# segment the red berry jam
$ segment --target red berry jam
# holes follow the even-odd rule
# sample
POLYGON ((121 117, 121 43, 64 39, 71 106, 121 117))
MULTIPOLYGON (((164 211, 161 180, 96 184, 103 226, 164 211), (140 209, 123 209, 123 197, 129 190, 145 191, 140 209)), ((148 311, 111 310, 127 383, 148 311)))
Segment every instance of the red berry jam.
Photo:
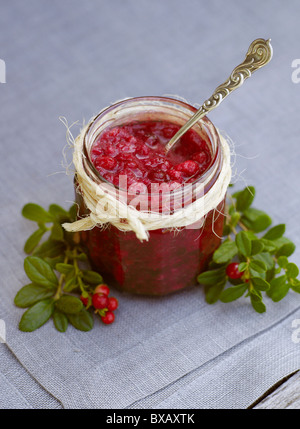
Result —
MULTIPOLYGON (((95 176, 95 168, 99 174, 99 180, 104 179, 127 194, 134 193, 144 194, 151 203, 151 211, 163 211, 162 205, 152 210, 152 203, 157 197, 152 186, 159 184, 161 191, 177 196, 187 184, 205 182, 204 193, 208 192, 216 181, 223 164, 222 152, 219 148, 219 136, 212 123, 206 118, 186 133, 166 156, 164 146, 195 111, 193 107, 180 101, 161 97, 141 97, 120 102, 100 113, 90 126, 85 139, 85 149, 90 158, 87 164, 91 178, 95 176), (127 187, 123 187, 121 180, 125 175, 127 179, 127 187)), ((149 231, 149 240, 141 242, 133 231, 122 231, 110 224, 81 232, 81 239, 87 248, 93 268, 100 272, 109 286, 115 286, 123 291, 146 295, 165 295, 196 284, 197 275, 206 269, 213 253, 221 242, 224 217, 224 199, 217 207, 206 215, 204 222, 197 225, 173 229, 163 228, 149 231)), ((76 198, 80 208, 79 218, 89 214, 81 194, 77 193, 76 198)), ((174 204, 172 211, 178 209, 174 204)))
POLYGON ((166 144, 176 133, 180 129, 179 125, 164 121, 135 121, 124 125, 108 129, 102 133, 95 142, 91 151, 91 160, 102 177, 117 186, 121 187, 120 176, 127 176, 128 191, 149 192, 153 183, 166 183, 174 189, 179 188, 182 183, 190 183, 199 179, 207 169, 211 162, 211 154, 207 144, 194 130, 190 130, 185 134, 171 151, 166 156, 164 148, 166 144))

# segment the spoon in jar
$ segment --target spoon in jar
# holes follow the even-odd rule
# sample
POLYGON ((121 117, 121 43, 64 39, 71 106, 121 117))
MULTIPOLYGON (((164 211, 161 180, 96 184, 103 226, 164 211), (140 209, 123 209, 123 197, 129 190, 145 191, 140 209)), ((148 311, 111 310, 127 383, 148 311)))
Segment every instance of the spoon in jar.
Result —
POLYGON ((207 99, 197 111, 179 130, 170 140, 165 147, 166 154, 171 149, 182 136, 184 134, 197 122, 209 112, 216 108, 228 95, 243 84, 245 80, 249 78, 254 72, 267 64, 271 60, 273 52, 272 47, 270 43, 271 39, 266 40, 264 39, 255 39, 250 45, 246 55, 245 60, 234 69, 227 80, 216 88, 211 97, 207 99))

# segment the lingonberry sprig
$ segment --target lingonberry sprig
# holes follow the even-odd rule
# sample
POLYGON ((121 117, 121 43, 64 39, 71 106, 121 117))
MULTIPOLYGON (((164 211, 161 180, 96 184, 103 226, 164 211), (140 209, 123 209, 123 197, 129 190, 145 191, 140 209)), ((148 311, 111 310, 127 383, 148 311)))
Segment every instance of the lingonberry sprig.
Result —
POLYGON ((68 211, 55 204, 50 205, 48 211, 36 204, 30 203, 24 206, 22 213, 24 217, 37 223, 38 228, 27 240, 23 250, 30 255, 25 258, 24 269, 31 283, 20 289, 16 296, 14 301, 17 306, 27 309, 20 320, 19 327, 21 331, 33 331, 40 327, 52 318, 56 329, 61 332, 65 332, 69 323, 79 330, 88 331, 93 328, 94 320, 92 314, 92 298, 96 297, 102 299, 102 308, 93 304, 95 314, 99 316, 103 323, 108 324, 112 323, 115 317, 113 311, 117 309, 118 303, 117 298, 109 297, 109 287, 104 284, 102 276, 98 273, 90 269, 87 255, 81 244, 79 233, 68 233, 60 225, 65 222, 73 222, 76 218, 77 206, 73 205, 68 211), (48 237, 41 243, 42 238, 48 233, 48 237))
POLYGON ((235 193, 229 197, 226 206, 226 221, 223 232, 224 239, 221 245, 214 253, 208 270, 198 275, 198 282, 204 285, 207 302, 211 304, 219 300, 225 303, 233 301, 243 296, 249 297, 253 307, 257 312, 262 313, 266 311, 266 307, 263 301, 263 292, 276 303, 284 298, 290 290, 300 293, 299 269, 296 264, 288 260, 295 250, 295 246, 293 242, 284 236, 285 230, 285 225, 281 224, 271 227, 272 221, 268 214, 251 206, 255 195, 255 187, 249 186, 243 190, 235 193), (231 286, 227 287, 229 282, 231 286))

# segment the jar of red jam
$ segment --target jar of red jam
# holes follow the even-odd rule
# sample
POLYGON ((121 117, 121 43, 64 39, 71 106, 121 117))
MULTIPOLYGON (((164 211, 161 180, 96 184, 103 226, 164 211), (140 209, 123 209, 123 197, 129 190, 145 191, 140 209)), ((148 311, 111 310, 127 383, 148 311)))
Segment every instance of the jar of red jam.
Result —
MULTIPOLYGON (((187 188, 184 199, 187 205, 192 204, 198 197, 194 192, 194 185, 201 183, 203 191, 202 198, 213 188, 222 171, 224 160, 219 133, 207 117, 198 122, 166 155, 163 147, 177 131, 196 111, 194 107, 182 101, 164 97, 138 97, 121 101, 105 109, 89 123, 84 135, 83 152, 85 172, 100 184, 105 184, 109 190, 125 195, 129 205, 137 194, 140 198, 137 210, 144 210, 143 203, 153 212, 165 213, 166 207, 171 215, 178 210, 178 201, 182 202, 183 187, 187 188), (126 187, 119 181, 124 175, 127 180, 126 187), (168 205, 164 204, 167 196, 168 205)), ((108 221, 103 225, 81 232, 82 241, 87 249, 93 269, 101 273, 107 283, 124 291, 137 294, 162 296, 195 285, 197 275, 206 269, 213 253, 220 244, 223 228, 225 194, 220 202, 198 222, 180 227, 160 227, 148 231, 148 240, 140 240, 134 231, 125 231, 113 225, 108 221)), ((76 200, 79 205, 79 218, 90 215, 75 177, 76 200)))

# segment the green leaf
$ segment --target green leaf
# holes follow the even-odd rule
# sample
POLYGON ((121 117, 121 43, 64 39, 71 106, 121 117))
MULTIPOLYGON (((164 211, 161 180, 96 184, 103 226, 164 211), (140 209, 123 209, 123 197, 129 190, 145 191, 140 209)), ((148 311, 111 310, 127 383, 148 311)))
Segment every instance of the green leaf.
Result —
POLYGON ((289 262, 288 263, 288 258, 285 256, 280 256, 277 260, 278 265, 282 268, 285 268, 289 262))
POLYGON ((281 300, 286 296, 289 291, 290 284, 286 283, 279 289, 273 290, 271 297, 271 299, 275 302, 277 302, 281 300))
POLYGON ((32 283, 21 288, 16 295, 14 301, 15 305, 22 308, 26 308, 31 306, 37 302, 44 299, 52 297, 57 290, 54 288, 48 288, 32 283))
POLYGON ((287 283, 286 284, 287 278, 286 274, 281 276, 273 279, 270 283, 270 288, 268 292, 267 292, 269 297, 275 302, 277 302, 284 298, 287 294, 289 290, 290 285, 287 283))
POLYGON ((262 241, 257 239, 253 240, 252 241, 251 255, 255 255, 261 253, 263 251, 264 247, 264 245, 262 241))
POLYGON ((263 279, 259 277, 253 277, 252 276, 251 281, 253 285, 257 290, 264 291, 268 290, 270 288, 270 284, 266 281, 263 279))
POLYGON ((26 218, 33 221, 43 223, 53 222, 54 221, 54 217, 40 206, 36 204, 32 203, 28 203, 23 207, 22 211, 22 215, 26 218))
POLYGON ((286 268, 286 274, 288 278, 296 278, 299 274, 299 269, 296 264, 292 263, 288 263, 285 268, 286 268))
POLYGON ((284 244, 291 243, 291 240, 284 236, 281 237, 277 239, 272 241, 276 246, 278 249, 284 244))
POLYGON ((88 259, 88 258, 86 254, 85 253, 81 253, 77 256, 77 260, 84 262, 89 260, 88 259))
POLYGON ((53 314, 53 319, 55 327, 59 332, 64 332, 67 330, 68 324, 68 319, 66 315, 56 310, 55 310, 53 314))
POLYGON ((241 262, 238 267, 238 269, 240 272, 244 272, 248 267, 248 263, 246 262, 241 262))
POLYGON ((242 296, 243 296, 247 289, 247 285, 245 284, 240 284, 242 285, 230 287, 225 290, 221 293, 220 300, 225 303, 230 302, 236 300, 242 296))
POLYGON ((255 269, 251 268, 250 269, 251 276, 256 277, 260 277, 268 281, 270 281, 274 276, 274 269, 275 263, 273 258, 269 253, 265 252, 263 252, 252 257, 252 261, 260 261, 257 263, 263 262, 264 265, 261 265, 260 270, 259 272, 254 270, 255 269))
POLYGON ((236 211, 236 209, 234 205, 230 205, 228 208, 228 213, 231 217, 234 213, 238 213, 236 211))
POLYGON ((73 265, 64 263, 57 263, 55 267, 56 270, 62 274, 67 275, 71 272, 75 271, 73 265))
POLYGON ((244 232, 246 233, 248 238, 252 241, 254 240, 258 240, 258 238, 256 234, 252 231, 251 230, 248 230, 244 232))
POLYGON ((231 214, 230 222, 230 226, 233 227, 235 227, 238 223, 241 217, 240 213, 236 212, 235 212, 231 214))
POLYGON ((278 257, 282 256, 286 256, 288 257, 294 253, 296 247, 294 243, 290 242, 289 243, 283 244, 276 253, 277 258, 278 257))
POLYGON ((61 224, 63 223, 71 220, 71 216, 70 216, 69 212, 68 212, 60 206, 56 204, 51 204, 49 207, 49 213, 55 217, 56 221, 61 224))
POLYGON ((205 285, 205 297, 206 301, 208 304, 212 304, 216 302, 219 298, 225 286, 226 282, 227 281, 223 281, 211 286, 205 285))
POLYGON ((103 277, 98 273, 94 271, 87 270, 83 270, 83 279, 85 283, 90 284, 97 285, 103 283, 103 277))
POLYGON ((69 210, 69 214, 71 219, 71 221, 75 221, 77 220, 78 206, 77 204, 73 204, 70 208, 69 210))
POLYGON ((252 245, 251 241, 248 236, 246 231, 241 231, 236 235, 235 242, 236 244, 239 252, 246 257, 250 256, 251 254, 252 245))
POLYGON ((63 263, 64 259, 64 257, 63 255, 59 255, 59 256, 52 258, 47 257, 43 258, 45 262, 47 262, 50 266, 52 269, 56 269, 55 268, 58 263, 63 263))
POLYGON ((250 268, 255 271, 259 273, 265 273, 263 272, 267 271, 267 267, 265 263, 263 261, 255 260, 251 260, 250 263, 250 268))
POLYGON ((51 288, 55 287, 58 283, 57 278, 53 270, 48 263, 41 259, 37 257, 33 256, 27 256, 24 261, 24 269, 27 275, 32 282, 43 286, 51 288))
POLYGON ((82 301, 78 298, 74 296, 68 295, 62 295, 58 301, 56 301, 56 306, 58 310, 64 313, 70 314, 74 314, 79 312, 83 307, 83 305, 82 301))
POLYGON ((40 301, 35 304, 26 311, 23 315, 19 324, 19 330, 26 332, 31 332, 37 329, 47 322, 51 316, 54 310, 54 299, 45 299, 47 300, 40 301))
POLYGON ((273 227, 266 232, 266 234, 264 234, 263 238, 269 240, 275 240, 281 237, 282 237, 285 232, 285 224, 280 224, 273 227))
POLYGON ((233 197, 236 198, 236 210, 242 212, 248 209, 252 203, 254 199, 255 195, 255 189, 253 186, 249 186, 244 189, 244 190, 237 192, 233 194, 233 197))
POLYGON ((218 264, 211 259, 208 265, 208 270, 220 269, 221 268, 226 268, 227 264, 228 263, 218 264))
POLYGON ((60 224, 55 222, 52 227, 51 235, 50 236, 50 240, 57 241, 64 241, 64 232, 60 224))
POLYGON ((65 245, 66 244, 61 241, 54 241, 50 239, 49 239, 36 249, 33 254, 41 258, 47 258, 45 257, 52 258, 57 257, 63 254, 64 251, 66 247, 65 245))
POLYGON ((252 260, 258 261, 262 261, 266 266, 268 270, 273 269, 275 264, 274 260, 270 254, 266 252, 264 252, 259 254, 258 254, 253 257, 252 260))
POLYGON ((198 275, 197 279, 200 284, 209 285, 214 285, 225 279, 225 270, 226 269, 222 268, 216 270, 206 271, 198 275))
POLYGON ((36 248, 46 231, 46 228, 40 228, 34 232, 27 240, 25 244, 24 249, 25 253, 29 254, 32 253, 35 248, 36 248))
POLYGON ((77 329, 83 331, 88 331, 92 329, 93 327, 93 323, 94 323, 92 315, 86 310, 83 308, 80 312, 73 315, 68 315, 68 319, 71 324, 77 329))
POLYGON ((261 238, 260 241, 264 246, 264 250, 265 252, 274 253, 278 248, 275 244, 275 242, 270 240, 267 240, 263 238, 261 238))
POLYGON ((225 224, 223 228, 223 236, 226 236, 230 234, 231 232, 231 227, 229 225, 225 224))
POLYGON ((300 293, 300 280, 295 279, 293 282, 294 283, 291 283, 290 287, 293 288, 291 289, 297 293, 300 293))
POLYGON ((229 262, 238 252, 238 250, 236 245, 233 241, 229 241, 225 240, 214 253, 213 256, 213 261, 219 264, 221 264, 229 262))
POLYGON ((78 286, 78 281, 76 276, 72 276, 74 277, 70 277, 66 282, 64 288, 63 288, 65 292, 70 292, 77 288, 78 286))
POLYGON ((257 301, 252 295, 250 296, 251 302, 251 303, 256 312, 260 313, 264 313, 266 311, 266 307, 264 303, 261 301, 257 301))
POLYGON ((265 275, 265 280, 269 283, 270 283, 271 279, 272 281, 275 276, 275 268, 273 267, 272 269, 268 270, 267 271, 265 275))
POLYGON ((240 278, 236 279, 232 279, 228 277, 227 280, 227 282, 234 286, 237 286, 243 283, 243 280, 240 278))
POLYGON ((252 288, 249 292, 251 298, 255 301, 262 301, 263 298, 260 290, 252 288))
POLYGON ((241 219, 242 223, 248 228, 252 230, 257 233, 260 232, 264 231, 266 229, 271 225, 272 221, 270 217, 264 212, 253 208, 248 208, 244 213, 241 219))

